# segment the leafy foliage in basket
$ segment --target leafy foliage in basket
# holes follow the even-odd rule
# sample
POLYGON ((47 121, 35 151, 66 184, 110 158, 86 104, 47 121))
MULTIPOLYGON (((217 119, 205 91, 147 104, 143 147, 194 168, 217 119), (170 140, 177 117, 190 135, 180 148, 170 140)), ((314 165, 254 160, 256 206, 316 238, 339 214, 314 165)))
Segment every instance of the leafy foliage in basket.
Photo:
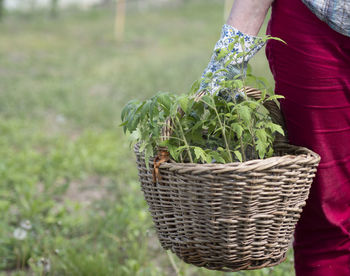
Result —
MULTIPOLYGON (((219 163, 240 162, 258 158, 262 159, 273 156, 273 144, 276 133, 284 134, 282 127, 272 122, 269 112, 264 106, 265 102, 281 98, 281 96, 275 95, 266 96, 272 92, 265 79, 253 75, 250 67, 245 71, 243 62, 240 74, 229 80, 223 78, 219 83, 219 89, 213 93, 206 93, 198 98, 198 93, 200 81, 213 82, 219 72, 207 74, 205 80, 198 80, 193 85, 189 94, 175 95, 170 93, 162 92, 145 101, 131 101, 123 108, 121 116, 124 132, 129 132, 132 142, 140 144, 140 151, 144 152, 147 163, 150 157, 154 156, 159 147, 167 147, 171 157, 175 162, 209 163, 215 162, 219 163), (247 86, 257 87, 262 93, 261 98, 257 100, 247 96, 246 91, 247 86), (171 123, 166 126, 172 131, 169 137, 165 137, 162 130, 165 126, 166 122, 171 123)), ((244 57, 249 54, 249 49, 237 55, 229 56, 227 63, 228 64, 236 59, 244 57)), ((241 38, 237 37, 224 53, 219 53, 218 58, 224 58, 230 55, 230 47, 241 38)), ((271 39, 273 37, 265 36, 263 40, 271 39)), ((240 45, 244 45, 243 40, 240 45)))

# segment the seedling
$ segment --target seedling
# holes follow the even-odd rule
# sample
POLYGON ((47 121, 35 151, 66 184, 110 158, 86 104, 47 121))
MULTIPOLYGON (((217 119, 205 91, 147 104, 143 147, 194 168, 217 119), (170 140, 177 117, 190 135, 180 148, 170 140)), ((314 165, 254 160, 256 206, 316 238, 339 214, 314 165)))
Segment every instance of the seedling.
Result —
MULTIPOLYGON (((244 42, 241 37, 236 37, 228 48, 218 54, 218 59, 224 58, 227 67, 238 59, 242 60, 240 68, 241 73, 230 79, 225 78, 217 79, 221 70, 209 74, 203 79, 196 81, 188 94, 178 95, 162 92, 145 101, 131 101, 123 108, 121 116, 124 132, 129 132, 132 143, 139 143, 139 150, 144 153, 147 165, 149 159, 156 155, 158 147, 167 147, 171 158, 177 162, 206 163, 219 163, 242 162, 253 159, 273 157, 273 143, 277 133, 284 135, 282 127, 272 121, 269 111, 263 106, 266 101, 275 101, 283 96, 274 95, 267 81, 263 78, 253 75, 249 65, 245 70, 245 58, 252 49, 244 49, 244 42), (216 80, 219 84, 219 89, 212 93, 208 91, 201 97, 197 97, 201 81, 210 82, 216 80), (247 96, 246 89, 249 85, 262 91, 261 99, 256 100, 247 96), (239 54, 232 52, 233 45, 238 42, 242 44, 243 52, 239 54), (172 122, 168 126, 171 135, 164 137, 162 130, 167 122, 172 122)), ((265 41, 269 39, 280 39, 267 36, 260 39, 265 41)))

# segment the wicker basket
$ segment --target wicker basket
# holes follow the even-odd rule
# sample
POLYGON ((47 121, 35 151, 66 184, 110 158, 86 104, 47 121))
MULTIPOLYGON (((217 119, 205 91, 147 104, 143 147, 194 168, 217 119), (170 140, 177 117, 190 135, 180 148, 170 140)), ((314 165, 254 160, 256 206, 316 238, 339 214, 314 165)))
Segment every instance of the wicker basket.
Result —
MULTIPOLYGON (((150 160, 150 169, 147 169, 144 159, 136 144, 135 150, 141 186, 151 214, 161 244, 164 249, 169 249, 185 262, 212 270, 233 271, 255 269, 277 265, 285 260, 287 251, 291 243, 295 226, 308 196, 310 186, 314 177, 320 158, 317 154, 305 148, 291 145, 282 136, 277 139, 275 146, 275 152, 280 155, 262 160, 255 160, 225 164, 206 164, 176 163, 171 161, 161 164, 160 169, 161 179, 154 183, 152 173, 153 162, 150 160)), ((278 107, 271 101, 266 103, 274 121, 283 125, 283 119, 278 107)), ((250 89, 248 95, 256 98, 260 97, 260 91, 250 89)))

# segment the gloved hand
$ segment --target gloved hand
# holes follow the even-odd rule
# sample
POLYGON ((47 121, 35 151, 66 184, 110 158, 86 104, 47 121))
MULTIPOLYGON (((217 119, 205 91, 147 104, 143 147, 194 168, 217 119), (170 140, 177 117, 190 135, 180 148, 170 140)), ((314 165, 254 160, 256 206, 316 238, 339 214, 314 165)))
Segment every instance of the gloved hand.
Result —
POLYGON ((220 81, 233 79, 235 75, 245 73, 248 61, 264 46, 265 42, 260 38, 244 34, 230 25, 225 24, 222 28, 221 36, 216 44, 210 61, 207 67, 203 72, 199 91, 205 90, 212 94, 214 94, 219 88, 220 81), (208 83, 207 75, 207 74, 212 72, 213 76, 208 83), (243 51, 245 53, 244 58, 242 55, 243 51), (232 59, 232 62, 228 61, 232 59))

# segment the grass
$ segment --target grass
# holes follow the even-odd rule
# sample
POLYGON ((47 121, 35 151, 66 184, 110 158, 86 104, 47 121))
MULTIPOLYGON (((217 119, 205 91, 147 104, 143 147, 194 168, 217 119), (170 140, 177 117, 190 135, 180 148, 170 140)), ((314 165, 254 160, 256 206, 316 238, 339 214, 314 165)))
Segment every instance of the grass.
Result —
MULTIPOLYGON (((180 275, 292 275, 292 260, 288 261, 275 268, 236 274, 207 271, 185 264, 172 255, 173 260, 161 249, 154 232, 150 216, 138 183, 134 158, 127 139, 118 126, 121 107, 128 101, 134 98, 144 99, 161 90, 182 93, 189 89, 193 81, 200 76, 209 59, 223 22, 223 3, 216 1, 193 1, 171 8, 165 7, 142 12, 130 9, 127 17, 125 39, 123 43, 117 44, 113 36, 114 13, 109 9, 94 9, 89 11, 65 10, 55 19, 51 19, 43 12, 32 14, 8 14, 0 24, 1 39, 0 48, 0 269, 0 275, 143 275, 175 275, 174 263, 180 275)), ((269 78, 263 52, 252 63, 257 73, 269 78)))

